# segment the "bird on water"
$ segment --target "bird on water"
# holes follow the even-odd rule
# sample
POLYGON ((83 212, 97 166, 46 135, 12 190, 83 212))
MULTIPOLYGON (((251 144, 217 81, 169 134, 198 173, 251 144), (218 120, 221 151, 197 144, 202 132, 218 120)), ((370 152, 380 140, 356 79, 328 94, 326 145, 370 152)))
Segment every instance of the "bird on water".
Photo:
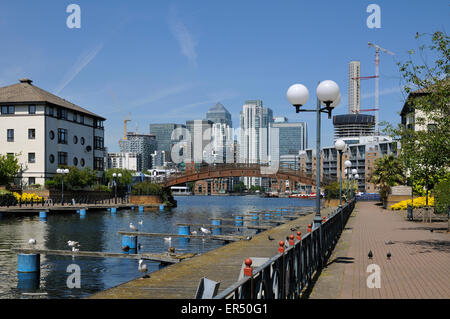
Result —
POLYGON ((130 222, 129 227, 130 229, 134 231, 138 231, 138 230, 134 224, 130 222))
POLYGON ((370 250, 368 254, 368 258, 371 259, 372 259, 373 255, 372 251, 370 250))
POLYGON ((200 231, 204 233, 205 234, 209 234, 212 232, 206 228, 202 227, 200 227, 200 231))

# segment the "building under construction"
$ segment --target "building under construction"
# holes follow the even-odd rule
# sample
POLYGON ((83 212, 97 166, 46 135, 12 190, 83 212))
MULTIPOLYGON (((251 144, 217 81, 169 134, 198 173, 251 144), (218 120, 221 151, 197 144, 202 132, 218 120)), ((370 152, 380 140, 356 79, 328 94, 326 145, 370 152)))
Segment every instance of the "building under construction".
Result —
POLYGON ((336 140, 340 138, 351 137, 370 136, 375 134, 375 116, 371 115, 361 114, 345 114, 343 115, 339 115, 333 116, 334 134, 334 139, 336 140))

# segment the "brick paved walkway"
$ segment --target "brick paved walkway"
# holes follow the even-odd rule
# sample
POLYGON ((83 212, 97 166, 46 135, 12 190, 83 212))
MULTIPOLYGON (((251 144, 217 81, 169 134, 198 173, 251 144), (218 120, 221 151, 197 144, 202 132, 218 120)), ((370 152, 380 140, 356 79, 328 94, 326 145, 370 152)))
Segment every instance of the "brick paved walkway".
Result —
POLYGON ((359 299, 398 298, 450 298, 450 234, 446 232, 448 222, 440 223, 427 223, 406 221, 403 213, 385 210, 371 202, 358 202, 355 209, 327 266, 319 277, 309 297, 312 299, 331 298, 359 299), (366 281, 371 273, 366 272, 368 264, 377 264, 380 268, 381 288, 368 288, 366 281), (374 256, 371 261, 368 257, 368 250, 372 250, 374 256), (387 252, 391 252, 392 256, 388 261, 386 256, 387 252), (390 241, 394 244, 385 244, 390 241))

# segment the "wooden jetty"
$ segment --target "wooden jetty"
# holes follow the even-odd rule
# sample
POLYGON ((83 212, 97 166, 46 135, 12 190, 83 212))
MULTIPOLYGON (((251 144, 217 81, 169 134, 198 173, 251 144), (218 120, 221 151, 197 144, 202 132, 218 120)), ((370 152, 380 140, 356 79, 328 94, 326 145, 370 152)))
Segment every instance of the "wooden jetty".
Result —
MULTIPOLYGON (((261 219, 255 220, 248 218, 237 219, 233 218, 208 218, 211 220, 231 221, 235 222, 237 221, 241 222, 244 221, 251 222, 270 223, 285 223, 290 220, 286 219, 261 219)), ((251 215, 241 215, 244 217, 251 217, 251 215)))
MULTIPOLYGON (((285 239, 288 235, 293 234, 291 228, 298 227, 301 232, 306 233, 307 225, 312 222, 313 216, 302 216, 285 224, 272 228, 254 236, 251 240, 238 241, 198 255, 192 258, 151 273, 148 278, 133 280, 87 297, 93 299, 143 299, 147 298, 158 299, 194 299, 200 280, 204 277, 220 283, 219 293, 238 281, 243 263, 246 258, 260 257, 271 258, 278 253, 278 242, 285 239), (268 240, 269 234, 274 240, 268 240)), ((322 212, 324 216, 333 210, 326 208, 322 212)))
POLYGON ((175 253, 172 254, 168 253, 146 253, 138 254, 118 253, 104 252, 82 251, 60 250, 35 249, 29 248, 12 248, 11 250, 17 253, 33 254, 54 255, 60 255, 71 256, 84 257, 107 258, 119 258, 138 259, 142 259, 154 261, 164 263, 177 263, 185 259, 191 258, 197 254, 191 253, 185 253, 181 254, 175 253))
POLYGON ((131 236, 152 237, 168 237, 179 238, 202 239, 207 239, 227 241, 229 242, 234 241, 246 240, 248 236, 228 235, 215 235, 211 234, 205 235, 183 235, 179 234, 159 233, 152 233, 138 232, 118 231, 118 234, 123 235, 131 236))
POLYGON ((205 227, 214 229, 217 228, 232 228, 230 229, 243 228, 253 229, 266 230, 271 228, 274 226, 264 225, 248 225, 242 226, 230 225, 220 224, 222 225, 202 224, 196 224, 182 223, 178 223, 175 225, 182 226, 205 227))

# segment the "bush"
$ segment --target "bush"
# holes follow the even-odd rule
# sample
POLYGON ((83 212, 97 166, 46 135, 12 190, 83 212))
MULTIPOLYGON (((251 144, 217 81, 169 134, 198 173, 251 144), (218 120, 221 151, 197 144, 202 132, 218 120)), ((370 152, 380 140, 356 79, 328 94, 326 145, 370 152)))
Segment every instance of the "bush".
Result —
POLYGON ((441 182, 435 186, 433 191, 435 198, 435 209, 436 213, 439 213, 444 214, 449 212, 450 208, 450 180, 441 181, 441 182))
POLYGON ((10 192, 8 192, 2 191, 0 194, 0 206, 13 206, 17 205, 18 202, 15 196, 10 192))
MULTIPOLYGON (((411 205, 412 202, 410 198, 407 200, 401 201, 395 204, 390 206, 391 210, 405 210, 407 209, 407 205, 411 205)), ((412 206, 415 208, 420 208, 425 207, 426 203, 426 197, 424 196, 425 197, 420 197, 414 198, 414 201, 412 206)), ((434 206, 434 197, 428 197, 428 202, 429 206, 434 206)))
POLYGON ((172 194, 170 187, 162 187, 161 185, 153 183, 147 182, 142 182, 134 185, 133 186, 131 192, 132 195, 153 195, 160 196, 163 202, 169 205, 176 205, 176 202, 173 197, 172 194))

